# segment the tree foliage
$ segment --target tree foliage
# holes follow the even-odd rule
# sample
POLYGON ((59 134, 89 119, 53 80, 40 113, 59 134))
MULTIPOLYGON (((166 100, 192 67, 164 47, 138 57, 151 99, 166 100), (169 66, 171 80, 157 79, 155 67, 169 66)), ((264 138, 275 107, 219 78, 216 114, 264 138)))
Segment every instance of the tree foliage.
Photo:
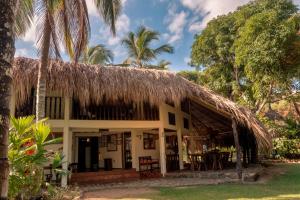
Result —
POLYGON ((142 68, 148 65, 150 61, 151 61, 157 58, 157 56, 163 53, 173 53, 174 49, 173 47, 168 44, 164 44, 158 47, 154 48, 151 47, 151 45, 155 40, 159 40, 160 36, 161 35, 157 32, 143 26, 139 27, 136 33, 132 32, 129 32, 127 36, 122 40, 122 44, 127 48, 128 52, 128 59, 125 60, 124 63, 133 65, 142 68))
POLYGON ((112 51, 104 46, 103 44, 99 44, 99 45, 88 47, 80 59, 81 62, 88 64, 93 64, 91 65, 100 64, 102 65, 107 64, 111 64, 113 61, 114 56, 112 51))
POLYGON ((298 32, 299 28, 300 20, 297 7, 289 0, 255 0, 239 8, 234 12, 220 16, 212 20, 202 32, 201 34, 196 35, 194 43, 192 47, 191 62, 193 66, 201 66, 205 69, 201 73, 201 83, 206 85, 212 89, 244 105, 246 105, 258 112, 268 103, 275 99, 291 96, 295 99, 299 97, 299 91, 296 86, 300 80, 300 36, 298 32))

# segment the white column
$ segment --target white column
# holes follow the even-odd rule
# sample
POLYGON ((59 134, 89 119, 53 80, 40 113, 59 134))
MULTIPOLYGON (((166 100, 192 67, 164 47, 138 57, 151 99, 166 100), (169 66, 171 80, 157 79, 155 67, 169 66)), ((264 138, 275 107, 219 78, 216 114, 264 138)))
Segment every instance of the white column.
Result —
POLYGON ((183 163, 183 159, 182 138, 183 122, 183 115, 181 111, 181 107, 179 106, 176 107, 177 112, 176 119, 177 138, 178 146, 179 163, 179 167, 181 171, 182 170, 184 169, 183 163))
POLYGON ((131 144, 132 142, 131 146, 132 150, 131 148, 132 164, 132 168, 135 168, 137 172, 138 171, 139 171, 138 159, 137 150, 137 144, 138 140, 137 135, 137 130, 133 129, 131 131, 131 144))
POLYGON ((160 127, 159 130, 159 142, 160 146, 159 144, 160 150, 160 168, 162 176, 165 176, 166 172, 166 160, 165 145, 166 147, 165 142, 165 135, 163 127, 160 127))
POLYGON ((179 163, 180 170, 183 170, 184 169, 183 160, 183 156, 182 141, 182 128, 178 128, 180 129, 177 129, 177 133, 178 147, 179 163))
MULTIPOLYGON (((65 170, 68 170, 68 166, 71 158, 70 152, 72 140, 72 132, 71 132, 69 127, 65 126, 64 128, 63 135, 63 156, 64 154, 63 164, 62 168, 65 170)), ((62 180, 61 184, 63 188, 64 187, 67 185, 68 176, 62 176, 62 180)))
MULTIPOLYGON (((69 162, 71 158, 70 152, 72 151, 72 145, 71 147, 72 139, 72 132, 71 132, 69 127, 68 124, 70 116, 70 101, 69 97, 65 96, 64 101, 64 120, 63 139, 63 153, 64 157, 63 162, 63 169, 66 170, 68 169, 69 162)), ((61 184, 63 188, 64 187, 67 186, 68 180, 68 176, 62 176, 61 184)))

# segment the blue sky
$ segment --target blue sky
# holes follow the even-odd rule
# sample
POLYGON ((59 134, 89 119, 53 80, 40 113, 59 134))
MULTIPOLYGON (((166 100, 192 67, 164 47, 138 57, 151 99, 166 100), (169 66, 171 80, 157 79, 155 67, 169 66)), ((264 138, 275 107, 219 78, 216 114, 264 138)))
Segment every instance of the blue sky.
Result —
MULTIPOLYGON (((200 33, 205 27, 208 21, 221 14, 225 14, 236 9, 239 6, 249 2, 249 0, 122 0, 123 4, 123 11, 117 22, 117 34, 114 38, 106 25, 105 26, 98 15, 92 0, 86 0, 88 6, 92 31, 90 41, 90 45, 104 44, 113 51, 115 56, 114 63, 120 63, 127 58, 126 50, 121 44, 120 40, 130 31, 135 31, 140 25, 144 25, 161 33, 161 40, 153 44, 154 47, 164 43, 170 43, 175 49, 174 54, 162 54, 157 60, 165 59, 171 62, 170 70, 174 71, 187 70, 194 70, 188 64, 190 55, 191 47, 196 33, 200 33)), ((23 38, 18 39, 16 43, 16 56, 23 56, 36 58, 37 54, 35 46, 35 26, 33 25, 23 38)), ((296 4, 300 5, 300 0, 294 0, 296 4)), ((68 60, 65 54, 63 59, 68 60)))

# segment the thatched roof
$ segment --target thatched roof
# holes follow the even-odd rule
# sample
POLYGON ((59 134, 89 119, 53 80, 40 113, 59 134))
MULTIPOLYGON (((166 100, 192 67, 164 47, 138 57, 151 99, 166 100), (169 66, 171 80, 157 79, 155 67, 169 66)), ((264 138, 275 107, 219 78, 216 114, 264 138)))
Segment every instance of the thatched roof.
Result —
MULTIPOLYGON (((127 102, 140 102, 147 101, 152 104, 158 105, 163 102, 174 102, 177 106, 184 98, 191 98, 208 105, 220 112, 227 113, 229 117, 233 117, 239 122, 253 131, 261 148, 268 149, 271 145, 270 139, 268 133, 259 120, 248 109, 244 108, 204 87, 195 84, 174 73, 154 70, 109 66, 104 67, 94 65, 76 64, 59 61, 51 61, 48 68, 47 81, 47 89, 53 91, 58 91, 64 94, 78 98, 82 106, 87 105, 92 102, 99 103, 105 98, 111 101, 115 101, 122 99, 127 102)), ((15 63, 12 72, 13 84, 16 95, 17 106, 21 104, 29 97, 32 88, 36 86, 39 62, 39 60, 19 57, 15 59, 15 63)))

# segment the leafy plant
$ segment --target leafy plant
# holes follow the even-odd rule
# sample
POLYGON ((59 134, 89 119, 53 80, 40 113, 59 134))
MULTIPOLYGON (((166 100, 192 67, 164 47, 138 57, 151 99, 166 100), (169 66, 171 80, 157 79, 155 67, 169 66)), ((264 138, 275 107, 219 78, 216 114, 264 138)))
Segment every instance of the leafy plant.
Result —
POLYGON ((44 122, 47 120, 42 120, 34 123, 34 116, 29 116, 16 119, 17 118, 11 118, 12 129, 10 129, 9 140, 9 145, 8 156, 10 165, 9 186, 9 197, 12 199, 16 198, 29 199, 40 194, 43 183, 43 166, 52 160, 58 163, 58 157, 54 154, 49 153, 45 148, 48 145, 59 143, 63 138, 59 138, 48 140, 47 139, 50 133, 50 127, 44 122))

